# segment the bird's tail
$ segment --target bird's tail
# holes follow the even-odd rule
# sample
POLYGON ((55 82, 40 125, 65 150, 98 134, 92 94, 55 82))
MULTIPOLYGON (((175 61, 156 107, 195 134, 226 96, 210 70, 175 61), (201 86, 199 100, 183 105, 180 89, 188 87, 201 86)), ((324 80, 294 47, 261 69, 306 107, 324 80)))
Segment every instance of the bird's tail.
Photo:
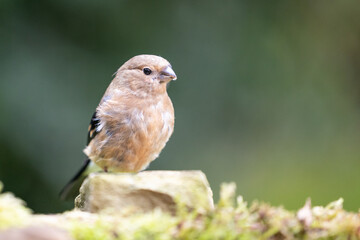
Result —
POLYGON ((83 165, 79 171, 77 173, 65 186, 61 191, 59 194, 61 200, 66 200, 64 201, 73 200, 79 193, 79 189, 82 183, 90 172, 89 169, 90 165, 92 165, 90 159, 86 159, 83 165))

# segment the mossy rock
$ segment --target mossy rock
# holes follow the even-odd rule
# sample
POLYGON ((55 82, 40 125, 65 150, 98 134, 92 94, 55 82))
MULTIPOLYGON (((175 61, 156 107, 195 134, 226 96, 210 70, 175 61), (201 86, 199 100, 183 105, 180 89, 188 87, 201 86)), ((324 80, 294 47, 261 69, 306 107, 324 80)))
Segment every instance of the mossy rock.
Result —
MULTIPOLYGON (((282 207, 275 207, 265 203, 255 202, 248 206, 241 196, 235 197, 235 184, 222 184, 219 202, 212 208, 207 209, 201 208, 190 208, 185 204, 176 204, 175 214, 155 207, 152 211, 140 212, 128 210, 118 211, 102 211, 94 213, 76 210, 54 215, 45 215, 31 214, 31 210, 24 206, 24 202, 16 198, 10 193, 0 193, 0 239, 12 240, 11 236, 22 236, 31 233, 39 234, 44 229, 48 229, 51 234, 37 235, 37 239, 56 240, 88 240, 92 239, 109 240, 150 239, 158 240, 175 239, 242 239, 247 240, 254 239, 330 239, 345 240, 360 239, 360 217, 359 213, 346 212, 342 207, 343 199, 331 203, 325 207, 312 207, 309 199, 299 211, 295 212, 286 210, 282 207)), ((32 238, 20 238, 30 240, 32 238)))

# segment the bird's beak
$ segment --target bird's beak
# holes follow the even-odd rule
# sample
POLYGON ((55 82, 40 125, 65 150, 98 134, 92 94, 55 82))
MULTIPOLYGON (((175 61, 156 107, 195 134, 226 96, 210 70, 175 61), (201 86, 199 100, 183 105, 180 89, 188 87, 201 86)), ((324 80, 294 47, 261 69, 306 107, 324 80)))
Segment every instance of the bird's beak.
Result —
POLYGON ((160 77, 161 81, 166 82, 164 81, 175 80, 177 79, 177 77, 175 73, 171 67, 169 66, 165 67, 160 73, 160 77))

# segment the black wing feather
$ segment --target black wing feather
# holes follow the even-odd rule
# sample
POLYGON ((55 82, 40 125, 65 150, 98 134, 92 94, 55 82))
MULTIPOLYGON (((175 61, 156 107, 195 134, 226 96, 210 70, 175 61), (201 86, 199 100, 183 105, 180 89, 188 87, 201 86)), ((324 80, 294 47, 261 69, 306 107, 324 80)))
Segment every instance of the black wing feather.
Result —
POLYGON ((99 131, 97 131, 97 128, 100 123, 100 121, 97 117, 97 112, 95 111, 91 119, 88 131, 87 144, 88 145, 92 139, 96 136, 99 131))
POLYGON ((61 200, 73 200, 79 193, 79 189, 82 183, 85 179, 87 177, 86 170, 90 163, 90 159, 86 159, 83 165, 79 171, 76 174, 65 186, 61 191, 59 194, 61 200))
MULTIPOLYGON (((77 173, 62 190, 60 193, 60 198, 64 200, 69 200, 74 198, 79 193, 79 189, 82 183, 87 176, 87 169, 90 163, 90 159, 87 158, 84 163, 82 167, 77 173)), ((91 119, 88 131, 87 144, 88 145, 91 141, 98 133, 97 128, 101 121, 97 118, 96 111, 95 111, 91 119)))

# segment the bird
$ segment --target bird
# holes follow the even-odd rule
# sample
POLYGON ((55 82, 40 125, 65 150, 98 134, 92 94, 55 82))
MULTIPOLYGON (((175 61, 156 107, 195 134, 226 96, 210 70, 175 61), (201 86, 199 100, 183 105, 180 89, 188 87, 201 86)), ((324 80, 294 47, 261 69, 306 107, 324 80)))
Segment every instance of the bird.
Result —
POLYGON ((88 129, 87 144, 83 151, 87 157, 82 167, 60 192, 60 199, 65 200, 70 200, 75 198, 83 181, 90 173, 102 171, 107 172, 116 172, 137 173, 147 168, 150 163, 157 158, 173 133, 175 118, 173 104, 167 93, 168 82, 178 79, 170 63, 160 56, 143 54, 135 56, 128 60, 115 72, 114 77, 105 92, 92 116, 88 129))

